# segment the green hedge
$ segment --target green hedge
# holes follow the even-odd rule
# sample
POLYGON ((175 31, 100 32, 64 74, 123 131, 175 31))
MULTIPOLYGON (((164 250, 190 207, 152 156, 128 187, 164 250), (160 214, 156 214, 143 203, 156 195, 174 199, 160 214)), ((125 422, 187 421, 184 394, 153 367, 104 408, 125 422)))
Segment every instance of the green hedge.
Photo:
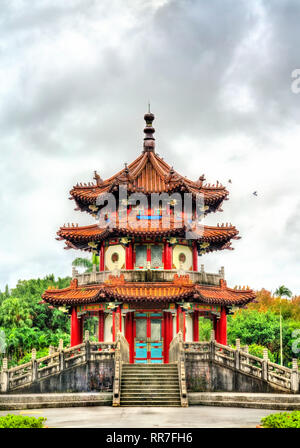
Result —
POLYGON ((291 412, 285 412, 273 414, 270 415, 261 419, 261 422, 264 428, 300 428, 300 411, 293 411, 291 412))
POLYGON ((44 427, 44 423, 47 419, 43 417, 38 418, 19 415, 7 414, 6 416, 0 417, 0 428, 42 428, 44 427))

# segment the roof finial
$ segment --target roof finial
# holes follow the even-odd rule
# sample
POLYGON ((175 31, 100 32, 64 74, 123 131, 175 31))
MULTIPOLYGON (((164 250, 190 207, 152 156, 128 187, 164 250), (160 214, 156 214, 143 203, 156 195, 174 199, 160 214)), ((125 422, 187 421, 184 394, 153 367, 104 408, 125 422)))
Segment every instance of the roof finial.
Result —
POLYGON ((156 130, 152 127, 152 123, 154 120, 154 114, 150 112, 150 102, 148 102, 148 113, 144 114, 144 118, 146 122, 146 126, 144 129, 145 136, 144 139, 144 152, 154 152, 155 148, 155 139, 153 135, 155 131, 156 130))

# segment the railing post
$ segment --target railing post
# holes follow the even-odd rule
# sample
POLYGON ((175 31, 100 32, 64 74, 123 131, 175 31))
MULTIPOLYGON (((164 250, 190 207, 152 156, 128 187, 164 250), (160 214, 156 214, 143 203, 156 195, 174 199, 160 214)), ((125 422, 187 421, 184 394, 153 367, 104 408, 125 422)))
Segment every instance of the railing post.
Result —
POLYGON ((8 366, 8 362, 7 358, 5 358, 3 359, 2 370, 0 376, 0 389, 2 393, 8 392, 9 388, 9 381, 8 366))
POLYGON ((211 330, 210 339, 210 360, 213 361, 214 361, 215 357, 215 331, 213 330, 211 330))
POLYGON ((115 374, 114 378, 113 395, 113 406, 120 406, 120 374, 121 376, 120 367, 120 349, 119 342, 118 340, 115 355, 115 374))
POLYGON ((268 381, 268 349, 264 348, 266 349, 263 349, 263 353, 262 370, 262 378, 264 381, 268 381))
POLYGON ((65 366, 64 354, 63 347, 63 339, 60 339, 59 342, 58 351, 59 349, 59 370, 60 372, 64 370, 65 366))
POLYGON ((87 330, 86 329, 84 338, 85 344, 86 359, 86 363, 88 361, 90 361, 90 355, 91 355, 89 336, 89 331, 87 330))
MULTIPOLYGON (((49 346, 49 356, 53 356, 53 355, 55 351, 54 347, 53 346, 49 346)), ((52 364, 53 362, 53 358, 50 358, 49 364, 52 364)))
POLYGON ((240 370, 240 339, 236 339, 236 351, 234 352, 235 364, 235 369, 240 370))
POLYGON ((298 363, 297 359, 293 358, 292 363, 291 383, 291 391, 295 393, 297 393, 299 389, 299 378, 298 363))
POLYGON ((31 358, 32 366, 32 382, 33 382, 37 381, 38 377, 37 361, 36 358, 36 350, 34 347, 32 350, 32 360, 31 358))

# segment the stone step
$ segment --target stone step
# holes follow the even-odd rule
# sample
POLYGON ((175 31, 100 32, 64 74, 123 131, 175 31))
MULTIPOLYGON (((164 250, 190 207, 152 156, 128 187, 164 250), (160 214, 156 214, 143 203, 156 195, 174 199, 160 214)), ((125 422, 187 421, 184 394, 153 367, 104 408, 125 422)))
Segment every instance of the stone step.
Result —
MULTIPOLYGON (((142 388, 137 389, 140 391, 142 390, 155 392, 161 392, 163 391, 164 393, 177 391, 179 390, 178 386, 170 387, 152 387, 150 388, 146 386, 142 388)), ((122 387, 122 391, 127 392, 133 392, 137 391, 137 390, 136 386, 129 386, 123 385, 122 387)))
POLYGON ((134 397, 141 398, 147 398, 145 399, 157 397, 163 398, 167 398, 180 397, 179 391, 175 392, 170 392, 166 393, 162 392, 142 391, 143 392, 138 391, 140 392, 121 392, 121 398, 127 396, 125 397, 132 398, 130 397, 136 398, 134 397))
POLYGON ((149 404, 133 403, 134 404, 121 403, 120 406, 125 407, 181 407, 181 404, 174 403, 172 404, 163 404, 163 403, 152 405, 154 404, 149 404))
POLYGON ((180 392, 178 374, 178 369, 176 364, 158 364, 146 365, 128 364, 122 366, 121 390, 120 403, 121 406, 172 406, 181 406, 180 392))
POLYGON ((166 364, 162 363, 136 363, 132 364, 125 363, 121 364, 125 367, 132 368, 136 367, 137 368, 175 368, 177 367, 177 363, 166 364))
POLYGON ((133 374, 142 375, 177 375, 178 373, 177 369, 175 370, 171 370, 167 371, 161 370, 157 371, 153 370, 141 370, 141 371, 133 369, 127 370, 123 370, 122 368, 122 374, 127 375, 133 374))
POLYGON ((144 372, 146 373, 132 372, 128 373, 126 372, 122 372, 122 376, 126 377, 127 378, 132 378, 133 376, 147 378, 152 378, 150 377, 159 378, 176 378, 178 375, 177 371, 176 373, 152 373, 144 372))
POLYGON ((170 407, 177 406, 181 406, 181 404, 180 400, 167 402, 165 400, 161 401, 160 400, 152 401, 148 401, 146 402, 142 400, 141 401, 135 400, 136 401, 121 400, 120 405, 123 406, 145 407, 157 407, 166 406, 170 407))
POLYGON ((169 385, 173 387, 179 387, 179 383, 177 379, 177 381, 170 382, 172 381, 167 382, 155 381, 157 382, 147 381, 143 381, 139 380, 131 381, 122 380, 121 382, 121 386, 144 387, 149 387, 160 388, 169 386, 169 385))

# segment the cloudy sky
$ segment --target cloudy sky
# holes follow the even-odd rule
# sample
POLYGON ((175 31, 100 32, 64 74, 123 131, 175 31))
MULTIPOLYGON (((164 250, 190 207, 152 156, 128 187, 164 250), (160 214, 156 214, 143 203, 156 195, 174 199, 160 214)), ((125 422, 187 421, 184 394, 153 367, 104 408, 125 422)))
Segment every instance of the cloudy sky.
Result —
POLYGON ((264 287, 273 290, 283 283, 296 294, 300 294, 300 207, 299 184, 300 95, 291 91, 291 72, 300 66, 299 48, 300 36, 300 4, 298 0, 209 0, 69 0, 0 0, 0 141, 1 211, 0 288, 13 287, 19 279, 28 279, 53 273, 57 276, 71 275, 71 261, 81 253, 63 250, 64 243, 55 240, 57 228, 66 222, 93 223, 92 218, 74 210, 74 201, 68 200, 70 188, 78 182, 92 181, 94 168, 105 179, 141 154, 143 138, 143 117, 149 98, 155 118, 157 152, 179 172, 195 180, 204 172, 208 182, 220 181, 230 189, 230 200, 224 203, 224 212, 214 214, 207 219, 207 225, 230 221, 239 229, 242 239, 233 243, 235 250, 206 255, 201 261, 211 273, 224 265, 228 285, 249 285, 256 289, 264 287))

